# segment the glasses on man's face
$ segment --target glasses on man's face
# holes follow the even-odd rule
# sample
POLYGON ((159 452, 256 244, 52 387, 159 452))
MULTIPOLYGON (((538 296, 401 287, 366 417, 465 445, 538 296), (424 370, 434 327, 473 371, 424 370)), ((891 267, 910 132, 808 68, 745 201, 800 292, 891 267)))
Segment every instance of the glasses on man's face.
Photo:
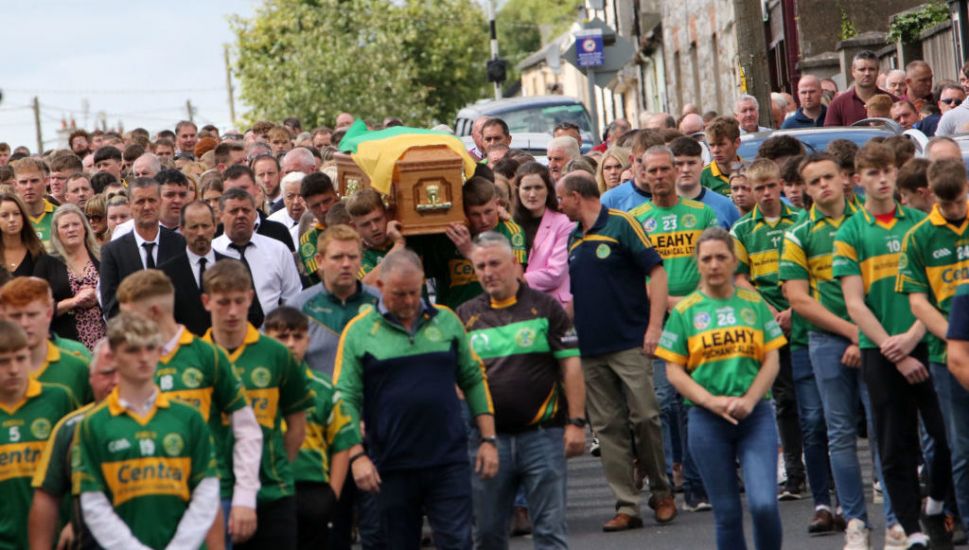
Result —
POLYGON ((947 98, 939 100, 943 103, 947 105, 953 105, 957 104, 961 102, 962 101, 957 98, 947 98))
POLYGON ((105 218, 103 215, 98 215, 94 214, 96 215, 88 215, 87 218, 90 222, 94 223, 95 222, 103 222, 105 218))

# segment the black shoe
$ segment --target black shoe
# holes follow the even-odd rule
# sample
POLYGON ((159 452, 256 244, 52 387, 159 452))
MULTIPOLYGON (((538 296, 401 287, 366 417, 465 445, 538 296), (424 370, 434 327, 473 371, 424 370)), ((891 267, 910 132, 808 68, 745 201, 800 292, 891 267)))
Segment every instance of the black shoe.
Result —
POLYGON ((699 512, 712 510, 712 507, 707 496, 703 494, 692 491, 684 493, 684 499, 683 510, 691 512, 699 512))
POLYGON ((778 496, 778 501, 787 501, 800 500, 803 489, 803 483, 800 483, 795 480, 793 481, 789 478, 787 482, 785 483, 778 496))
POLYGON ((510 534, 513 537, 528 535, 532 533, 532 524, 529 517, 527 509, 522 507, 515 507, 513 513, 512 526, 510 534))
POLYGON ((952 542, 954 546, 960 546, 965 545, 969 542, 969 538, 962 524, 962 520, 958 515, 946 514, 945 521, 947 529, 952 534, 952 542))
POLYGON ((946 528, 945 515, 940 513, 935 515, 922 515, 922 524, 930 540, 932 550, 953 550, 952 533, 946 528))

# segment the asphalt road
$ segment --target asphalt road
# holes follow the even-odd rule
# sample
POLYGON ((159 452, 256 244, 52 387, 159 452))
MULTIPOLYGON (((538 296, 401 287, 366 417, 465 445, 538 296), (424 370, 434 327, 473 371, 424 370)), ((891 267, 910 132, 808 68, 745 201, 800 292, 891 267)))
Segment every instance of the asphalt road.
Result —
MULTIPOLYGON (((712 512, 681 512, 675 521, 665 526, 657 525, 651 515, 644 516, 645 526, 641 529, 617 533, 603 533, 600 526, 612 516, 614 502, 603 475, 598 459, 588 455, 569 461, 568 502, 569 539, 571 548, 600 550, 642 548, 653 550, 699 550, 715 548, 714 528, 712 512)), ((813 506, 807 493, 800 501, 780 502, 780 508, 784 532, 784 548, 790 550, 834 550, 842 548, 844 541, 841 533, 814 537, 807 534, 806 526, 813 513, 813 506)), ((881 548, 884 536, 884 519, 881 504, 871 504, 870 475, 871 469, 866 440, 859 440, 860 458, 868 483, 868 513, 873 525, 872 542, 875 548, 881 548)), ((533 548, 529 537, 512 538, 511 549, 522 550, 533 548)), ((745 516, 745 531, 749 548, 753 548, 749 516, 745 516)), ((644 492, 643 503, 644 512, 652 512, 644 505, 648 495, 644 492)), ((678 506, 682 505, 682 495, 677 495, 678 506)))

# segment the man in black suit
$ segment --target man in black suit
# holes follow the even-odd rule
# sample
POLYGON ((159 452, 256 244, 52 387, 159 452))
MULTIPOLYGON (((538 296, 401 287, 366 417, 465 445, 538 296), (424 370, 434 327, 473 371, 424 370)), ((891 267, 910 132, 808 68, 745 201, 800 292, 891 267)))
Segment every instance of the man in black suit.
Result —
MULTIPOLYGON (((267 219, 267 216, 263 210, 265 202, 265 194, 261 187, 256 184, 254 173, 249 167, 242 165, 233 165, 225 169, 223 187, 224 191, 234 188, 240 188, 248 192, 256 200, 257 210, 256 233, 279 241, 286 245, 290 251, 295 252, 295 247, 289 229, 283 224, 267 219)), ((223 229, 220 225, 216 234, 217 236, 222 234, 223 229)))
POLYGON ((127 275, 145 268, 154 268, 181 253, 185 246, 185 239, 173 231, 160 226, 159 222, 160 200, 160 184, 153 178, 136 178, 128 185, 130 210, 135 223, 133 231, 116 240, 111 241, 103 247, 101 254, 100 289, 101 305, 106 317, 112 317, 118 311, 115 293, 119 284, 127 275))
MULTIPOLYGON (((216 229, 216 217, 210 206, 203 202, 197 201, 185 206, 181 211, 180 230, 186 241, 186 248, 182 253, 160 265, 159 269, 165 273, 171 280, 175 289, 175 300, 174 315, 176 322, 183 325, 192 333, 201 336, 211 327, 211 320, 201 301, 201 278, 206 268, 227 257, 213 250, 211 245, 216 229)), ((257 307, 258 302, 254 301, 250 307, 248 319, 256 327, 262 326, 263 312, 257 307)))

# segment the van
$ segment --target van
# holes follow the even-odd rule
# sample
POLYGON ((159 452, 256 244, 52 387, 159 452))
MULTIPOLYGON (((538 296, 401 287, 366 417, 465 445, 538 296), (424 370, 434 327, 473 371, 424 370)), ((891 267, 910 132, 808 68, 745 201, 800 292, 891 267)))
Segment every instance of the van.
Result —
POLYGON ((516 134, 546 134, 550 137, 555 126, 561 122, 570 122, 579 127, 583 142, 581 148, 583 154, 600 142, 598 137, 592 130, 591 118, 584 105, 577 99, 565 96, 545 96, 518 97, 499 100, 483 100, 461 109, 457 115, 454 125, 455 134, 459 137, 470 136, 474 120, 482 116, 490 116, 500 118, 508 124, 514 142, 516 134))

